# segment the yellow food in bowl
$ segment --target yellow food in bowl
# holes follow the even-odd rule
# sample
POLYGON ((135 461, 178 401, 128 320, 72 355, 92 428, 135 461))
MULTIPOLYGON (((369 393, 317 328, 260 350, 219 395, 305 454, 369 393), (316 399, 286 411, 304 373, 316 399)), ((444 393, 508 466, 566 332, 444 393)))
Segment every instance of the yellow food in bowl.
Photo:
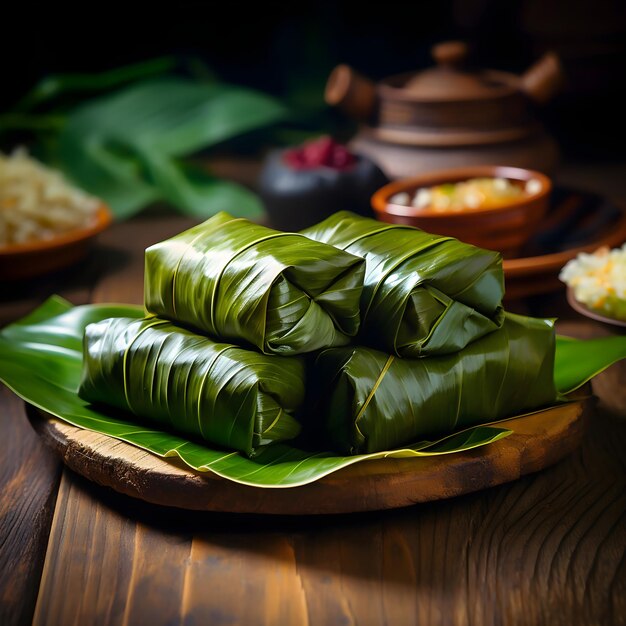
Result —
POLYGON ((523 198, 539 193, 542 188, 541 184, 537 179, 532 179, 523 184, 504 178, 496 178, 482 177, 454 183, 441 184, 430 187, 423 187, 418 189, 412 194, 405 192, 398 193, 390 198, 390 202, 397 205, 408 206, 420 209, 443 213, 468 211, 501 207, 523 198))
POLYGON ((620 248, 610 250, 606 247, 602 247, 591 254, 581 253, 574 259, 568 262, 560 272, 559 278, 573 290, 575 299, 589 308, 614 318, 626 321, 626 243, 620 248))

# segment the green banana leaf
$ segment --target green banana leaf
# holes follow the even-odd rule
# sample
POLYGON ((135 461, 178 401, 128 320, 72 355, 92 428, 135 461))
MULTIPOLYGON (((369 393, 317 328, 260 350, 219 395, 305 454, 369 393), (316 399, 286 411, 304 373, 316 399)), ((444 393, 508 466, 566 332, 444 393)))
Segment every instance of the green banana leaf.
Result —
MULTIPOLYGON (((78 99, 87 97, 121 87, 129 83, 146 79, 171 72, 176 68, 176 59, 172 57, 163 57, 99 73, 87 73, 53 74, 43 78, 8 111, 0 113, 0 139, 4 139, 3 133, 14 131, 39 133, 39 141, 43 144, 50 143, 49 133, 63 130, 67 120, 67 112, 78 99)), ((41 145, 34 148, 36 152, 40 152, 41 145)))
POLYGON ((47 110, 51 108, 58 112, 60 106, 59 99, 64 98, 78 97, 106 91, 137 81, 171 72, 175 69, 177 62, 176 57, 161 57, 130 65, 117 68, 99 73, 66 73, 49 75, 40 80, 15 106, 13 110, 24 113, 31 112, 46 105, 47 110))
POLYGON ((294 355, 326 347, 347 344, 359 327, 359 300, 363 283, 364 260, 330 246, 310 240, 300 234, 282 233, 221 212, 202 224, 147 249, 145 257, 145 306, 150 313, 188 325, 210 335, 238 343, 244 341, 269 354, 294 355))
POLYGON ((74 425, 120 439, 163 457, 177 457, 197 471, 209 471, 238 483, 269 488, 294 487, 310 483, 351 464, 367 460, 388 457, 417 457, 447 454, 486 445, 510 434, 509 430, 491 426, 476 427, 438 440, 423 441, 410 448, 365 455, 341 457, 331 452, 309 451, 280 443, 267 446, 252 460, 236 452, 211 447, 150 426, 131 414, 88 403, 77 395, 83 364, 83 335, 87 326, 112 317, 143 318, 144 312, 141 307, 126 305, 91 305, 75 307, 59 297, 53 297, 28 316, 0 331, 0 380, 28 403, 74 425))
POLYGON ((295 438, 300 433, 300 424, 292 415, 302 404, 304 397, 304 364, 301 359, 265 355, 229 344, 217 343, 160 319, 110 318, 87 326, 85 333, 83 372, 78 395, 87 401, 112 405, 172 429, 251 456, 263 445, 295 438))
POLYGON ((203 82, 171 76, 137 82, 114 93, 95 98, 71 111, 59 132, 55 155, 56 164, 78 185, 105 201, 119 219, 127 218, 150 203, 165 201, 182 211, 197 216, 208 217, 229 206, 241 216, 255 216, 262 214, 262 205, 256 195, 235 183, 218 180, 207 171, 196 168, 191 177, 183 158, 249 132, 270 126, 288 118, 288 110, 272 97, 252 90, 216 82, 203 82))
POLYGON ((393 448, 411 441, 448 433, 482 423, 486 423, 554 404, 558 400, 554 380, 555 337, 553 320, 529 318, 507 313, 502 328, 479 339, 455 354, 416 359, 402 359, 371 349, 358 346, 328 349, 321 352, 315 361, 314 372, 316 380, 315 393, 320 400, 310 421, 322 431, 321 438, 341 454, 370 453, 393 448))
MULTIPOLYGON (((495 441, 510 434, 509 430, 492 426, 473 427, 437 441, 420 442, 411 448, 364 455, 342 457, 329 452, 311 452, 280 443, 269 446, 252 460, 236 452, 225 452, 146 425, 129 414, 122 415, 87 403, 76 394, 81 379, 83 334, 87 325, 112 317, 143 318, 143 308, 126 305, 91 305, 72 308, 69 302, 54 296, 28 316, 0 331, 0 380, 27 402, 74 425, 117 438, 163 457, 178 457, 194 470, 211 472, 238 483, 267 488, 295 487, 313 482, 346 466, 371 459, 390 457, 415 457, 447 454, 478 447, 495 441)), ((582 384, 615 361, 626 357, 626 336, 590 342, 573 341, 557 337, 555 380, 559 392, 565 394, 582 384), (561 376, 561 366, 568 366, 566 376, 561 376), (566 358, 560 358, 565 345, 567 351, 566 358)))
POLYGON ((501 327, 504 317, 501 303, 504 293, 504 279, 500 254, 475 247, 452 238, 429 234, 409 226, 386 224, 348 212, 342 211, 303 231, 307 237, 329 244, 366 259, 366 272, 361 304, 361 328, 359 342, 391 354, 411 358, 457 352, 473 341, 501 327))
POLYGON ((621 336, 597 338, 584 341, 585 353, 581 352, 579 344, 582 342, 566 337, 558 337, 558 348, 556 352, 555 373, 555 382, 559 390, 574 391, 606 368, 606 363, 613 363, 626 358, 626 335, 621 336))

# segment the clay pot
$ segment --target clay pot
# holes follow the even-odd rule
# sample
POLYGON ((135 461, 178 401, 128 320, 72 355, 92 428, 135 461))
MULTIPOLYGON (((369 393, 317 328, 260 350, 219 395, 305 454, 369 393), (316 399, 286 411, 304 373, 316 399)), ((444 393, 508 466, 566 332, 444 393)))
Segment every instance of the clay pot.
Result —
POLYGON ((560 62, 554 54, 548 53, 522 76, 494 70, 477 70, 467 67, 467 46, 461 42, 447 42, 435 46, 432 51, 437 66, 420 72, 393 76, 376 84, 345 65, 338 66, 329 77, 325 94, 328 103, 339 107, 364 124, 353 143, 354 148, 376 160, 390 178, 413 176, 422 172, 465 165, 497 163, 550 171, 556 163, 558 153, 556 145, 535 118, 534 109, 552 98, 560 88, 563 78, 560 62))

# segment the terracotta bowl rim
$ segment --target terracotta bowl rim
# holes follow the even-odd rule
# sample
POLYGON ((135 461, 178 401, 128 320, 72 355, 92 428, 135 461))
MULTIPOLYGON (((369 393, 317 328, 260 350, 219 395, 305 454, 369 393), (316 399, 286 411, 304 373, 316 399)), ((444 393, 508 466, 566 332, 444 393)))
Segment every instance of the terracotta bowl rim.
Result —
POLYGON ((426 219, 452 220, 459 218, 479 217, 499 212, 526 209, 534 201, 547 199, 552 190, 552 180, 543 173, 530 169, 504 165, 479 165, 441 170, 435 170, 415 177, 399 179, 384 186, 374 193, 371 199, 371 205, 377 213, 413 218, 426 219), (431 209, 418 209, 413 207, 390 203, 388 199, 399 192, 413 191, 421 187, 450 182, 457 182, 466 179, 484 176, 497 176, 512 180, 525 181, 537 179, 541 182, 542 188, 537 192, 501 206, 457 212, 438 212, 431 209), (499 175, 498 172, 507 172, 499 175))
POLYGON ((112 223, 113 219, 112 211, 103 203, 101 203, 98 208, 96 214, 96 221, 89 226, 72 229, 49 239, 38 239, 19 244, 14 244, 6 246, 0 246, 0 258, 25 255, 42 252, 65 247, 77 243, 88 240, 100 233, 112 223))

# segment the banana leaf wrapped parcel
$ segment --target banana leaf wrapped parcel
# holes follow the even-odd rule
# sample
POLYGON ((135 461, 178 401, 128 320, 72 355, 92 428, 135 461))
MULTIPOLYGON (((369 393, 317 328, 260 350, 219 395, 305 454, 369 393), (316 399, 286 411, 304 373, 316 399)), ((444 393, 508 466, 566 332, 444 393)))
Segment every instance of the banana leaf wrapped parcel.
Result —
POLYGON ((314 241, 300 234, 279 232, 220 212, 207 221, 168 240, 155 244, 146 250, 144 299, 146 308, 150 313, 188 325, 214 337, 255 346, 266 354, 294 355, 327 347, 347 344, 357 333, 360 321, 359 304, 365 269, 364 260, 329 245, 314 241))
POLYGON ((322 400, 309 417, 312 430, 337 452, 353 454, 376 452, 414 443, 434 435, 445 435, 457 430, 515 415, 553 403, 557 397, 554 381, 555 334, 552 320, 528 318, 507 313, 502 328, 472 343, 456 354, 404 360, 372 349, 358 346, 323 350, 316 358, 313 368, 317 381, 314 394, 322 400))
POLYGON ((430 234, 410 226, 388 224, 342 211, 301 232, 308 237, 329 244, 366 259, 366 272, 361 304, 361 328, 357 342, 403 357, 415 357, 456 352, 475 340, 501 327, 503 320, 502 299, 505 291, 501 254, 463 243, 453 238, 430 234))
POLYGON ((149 420, 165 424, 175 431, 192 435, 252 457, 259 447, 275 442, 289 440, 299 435, 301 426, 292 415, 302 403, 304 394, 304 367, 300 358, 272 356, 213 341, 158 318, 139 319, 111 318, 87 326, 85 331, 83 369, 78 395, 89 402, 108 404, 134 413, 149 420))

